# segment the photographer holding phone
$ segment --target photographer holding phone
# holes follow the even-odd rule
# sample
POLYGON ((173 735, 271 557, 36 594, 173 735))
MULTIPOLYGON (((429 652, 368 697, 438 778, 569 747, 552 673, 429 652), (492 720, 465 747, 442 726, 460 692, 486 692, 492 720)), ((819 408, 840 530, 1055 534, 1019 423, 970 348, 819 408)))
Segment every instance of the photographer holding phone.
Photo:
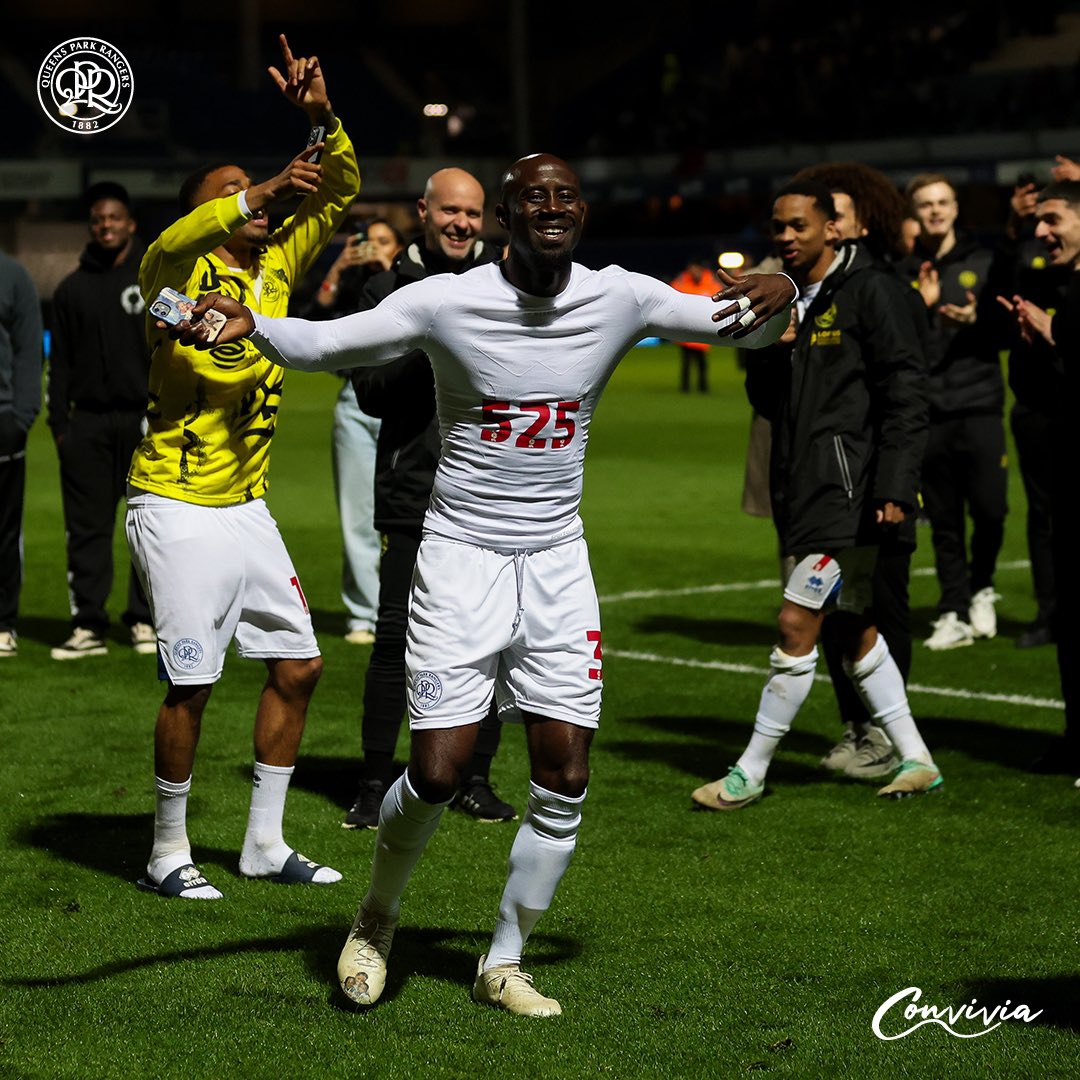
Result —
MULTIPOLYGON (((163 324, 147 316, 151 354, 147 432, 131 463, 126 530, 134 561, 149 598, 158 635, 159 674, 168 685, 155 728, 156 806, 153 847, 142 886, 163 895, 209 900, 222 897, 193 863, 186 827, 186 806, 202 716, 234 636, 240 656, 265 661, 268 675, 256 712, 254 731, 255 764, 250 814, 240 858, 241 875, 285 882, 331 883, 342 875, 302 856, 285 843, 281 832, 284 804, 311 697, 323 667, 303 591, 276 525, 264 503, 270 445, 282 391, 282 373, 248 343, 221 344, 204 353, 169 339, 163 324)), ((307 146, 277 176, 257 185, 235 164, 211 164, 192 175, 180 188, 183 216, 152 243, 140 266, 139 287, 149 303, 166 286, 194 299, 211 290, 235 297, 264 314, 285 315, 291 290, 338 231, 360 186, 354 147, 332 111, 319 59, 293 56, 284 34, 280 36, 285 71, 268 70, 283 95, 326 131, 325 141, 307 146), (297 193, 305 196, 293 215, 271 234, 265 207, 297 193)))
POLYGON ((365 229, 348 238, 320 285, 313 302, 303 317, 315 319, 322 317, 350 314, 356 310, 363 287, 371 276, 382 271, 389 270, 396 256, 404 246, 404 239, 399 231, 384 218, 376 218, 368 222, 365 229))

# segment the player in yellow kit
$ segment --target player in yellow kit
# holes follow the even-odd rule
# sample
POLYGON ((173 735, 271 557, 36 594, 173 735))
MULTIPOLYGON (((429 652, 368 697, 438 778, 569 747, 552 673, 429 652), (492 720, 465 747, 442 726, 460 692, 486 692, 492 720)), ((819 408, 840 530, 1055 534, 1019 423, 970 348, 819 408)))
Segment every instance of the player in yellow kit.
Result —
MULTIPOLYGON (((254 730, 255 765, 250 815, 240 858, 241 874, 284 882, 330 883, 342 875, 295 852, 281 835, 284 805, 310 699, 322 669, 319 651, 298 577, 265 502, 269 451, 282 390, 282 373, 245 340, 203 352, 179 345, 148 316, 151 357, 147 433, 132 460, 126 529, 133 559, 146 588, 158 634, 160 675, 169 684, 155 730, 156 807, 153 848, 142 885, 163 895, 199 899, 222 897, 193 863, 186 828, 186 805, 202 715, 232 639, 242 657, 264 660, 269 674, 258 704, 254 730)), ((191 176, 179 193, 186 214, 152 243, 140 267, 140 288, 149 305, 165 285, 194 298, 211 291, 227 294, 267 315, 285 315, 290 292, 337 231, 360 187, 353 146, 332 110, 318 58, 294 57, 283 34, 284 71, 269 69, 282 94, 326 130, 325 144, 306 149, 275 177, 256 185, 238 165, 210 165, 191 176), (305 196, 295 214, 270 234, 266 206, 297 193, 305 196), (309 160, 321 150, 319 165, 309 160)))

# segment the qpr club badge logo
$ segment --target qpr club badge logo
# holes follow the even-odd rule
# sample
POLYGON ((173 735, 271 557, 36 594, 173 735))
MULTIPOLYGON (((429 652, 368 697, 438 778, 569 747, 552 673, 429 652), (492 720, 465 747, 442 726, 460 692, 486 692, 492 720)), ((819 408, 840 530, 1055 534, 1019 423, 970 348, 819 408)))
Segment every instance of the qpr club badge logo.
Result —
POLYGON ((418 706, 424 709, 433 708, 440 700, 443 692, 443 688, 440 680, 437 675, 429 671, 421 671, 414 677, 413 684, 414 692, 418 706))
POLYGON ((202 660, 204 653, 203 647, 196 639, 182 638, 175 642, 172 649, 173 658, 176 664, 182 668, 189 670, 196 668, 202 660))
POLYGON ((49 53, 40 67, 37 82, 38 99, 44 112, 55 124, 67 131, 79 134, 93 134, 109 129, 121 119, 131 104, 134 86, 132 69, 124 55, 108 42, 95 38, 74 38, 60 44, 49 53))

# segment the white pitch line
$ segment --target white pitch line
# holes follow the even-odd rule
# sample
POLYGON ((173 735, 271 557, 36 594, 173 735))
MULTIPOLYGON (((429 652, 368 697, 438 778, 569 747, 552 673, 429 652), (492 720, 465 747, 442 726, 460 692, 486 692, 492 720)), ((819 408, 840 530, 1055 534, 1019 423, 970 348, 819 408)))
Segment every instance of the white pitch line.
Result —
MULTIPOLYGON (((1064 710, 1064 704, 1061 700, 1028 696, 972 691, 960 689, 909 684, 907 688, 909 692, 934 696, 999 703, 1021 706, 1064 710)), ((736 674, 747 674, 765 677, 770 673, 767 669, 744 664, 663 656, 657 654, 615 649, 604 647, 604 656, 653 663, 662 663, 667 665, 719 671, 736 674)), ((819 674, 815 676, 815 682, 831 682, 827 675, 819 674)))
MULTIPOLYGON (((732 582, 701 586, 669 589, 636 590, 600 597, 600 603, 607 604, 635 600, 739 592, 765 589, 780 590, 779 578, 775 577, 752 582, 732 582)), ((1002 571, 1026 569, 1031 568, 1028 560, 1018 560, 998 564, 996 569, 1002 571)), ((936 571, 933 567, 920 567, 911 571, 912 576, 934 576, 936 571)))

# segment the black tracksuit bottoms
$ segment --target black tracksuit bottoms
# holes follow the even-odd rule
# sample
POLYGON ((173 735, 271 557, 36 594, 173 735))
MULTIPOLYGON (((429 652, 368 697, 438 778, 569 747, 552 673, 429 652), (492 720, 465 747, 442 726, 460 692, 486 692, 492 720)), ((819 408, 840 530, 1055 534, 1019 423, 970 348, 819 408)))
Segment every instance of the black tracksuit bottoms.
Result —
MULTIPOLYGON (((103 635, 109 624, 106 605, 113 582, 113 546, 117 506, 124 497, 131 457, 141 438, 142 410, 95 411, 74 409, 58 452, 67 544, 68 575, 73 627, 84 627, 103 635)), ((129 562, 127 604, 122 620, 128 626, 138 623, 153 624, 146 596, 129 562)))

